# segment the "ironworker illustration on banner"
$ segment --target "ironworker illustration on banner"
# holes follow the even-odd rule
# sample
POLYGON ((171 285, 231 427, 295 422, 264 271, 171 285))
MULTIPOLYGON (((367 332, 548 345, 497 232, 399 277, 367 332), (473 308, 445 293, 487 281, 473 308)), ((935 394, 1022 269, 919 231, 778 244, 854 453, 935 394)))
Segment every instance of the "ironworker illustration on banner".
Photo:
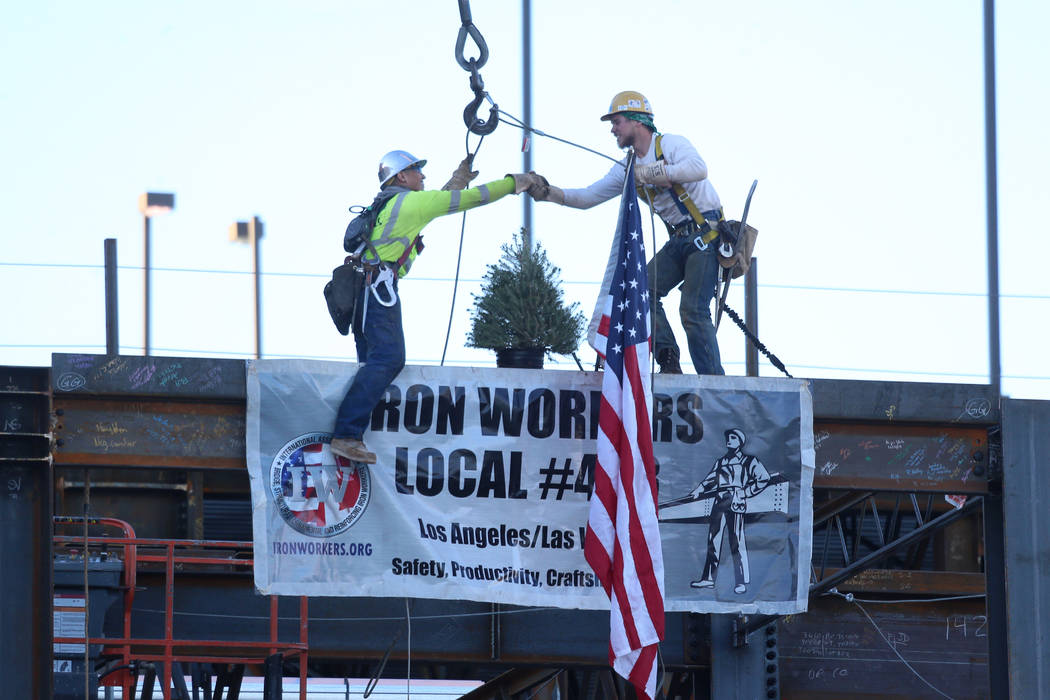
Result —
MULTIPOLYGON (((333 596, 418 597, 607 610, 609 603, 583 552, 595 468, 602 375, 598 372, 409 366, 400 373, 374 411, 364 442, 379 456, 377 465, 361 465, 333 455, 328 448, 336 409, 356 368, 356 364, 299 360, 258 360, 248 362, 247 460, 252 489, 256 587, 265 594, 333 596)), ((791 613, 805 611, 811 550, 813 453, 812 402, 805 381, 775 378, 656 375, 653 391, 653 445, 657 464, 658 514, 664 561, 665 608, 669 611, 791 613)))

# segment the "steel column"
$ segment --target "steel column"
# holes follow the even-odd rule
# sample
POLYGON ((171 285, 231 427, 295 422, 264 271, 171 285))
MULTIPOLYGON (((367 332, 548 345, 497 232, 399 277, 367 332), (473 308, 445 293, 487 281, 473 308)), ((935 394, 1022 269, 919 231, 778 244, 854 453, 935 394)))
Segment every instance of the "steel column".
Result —
POLYGON ((780 697, 779 686, 779 663, 777 648, 776 620, 766 623, 761 630, 749 637, 733 615, 711 615, 712 642, 711 649, 711 698, 730 700, 754 700, 760 698, 776 699, 780 697))
POLYGON ((986 517, 986 541, 990 662, 993 698, 1050 697, 1050 641, 1045 628, 1050 605, 1050 536, 1047 527, 1047 499, 1050 495, 1050 473, 1047 469, 1046 457, 1050 452, 1050 436, 1045 428, 1050 424, 1050 403, 1042 401, 1003 400, 1003 489, 1000 530, 990 516, 986 517), (1001 553, 1002 561, 994 561, 992 557, 1001 553), (1008 684, 1003 670, 1009 668, 1008 684), (999 551, 992 551, 993 539, 995 544, 999 551))
POLYGON ((0 367, 0 530, 0 555, 5 563, 0 582, 0 655, 10 673, 4 673, 3 691, 4 697, 49 698, 53 695, 52 665, 52 547, 53 471, 50 453, 50 430, 49 369, 0 367))

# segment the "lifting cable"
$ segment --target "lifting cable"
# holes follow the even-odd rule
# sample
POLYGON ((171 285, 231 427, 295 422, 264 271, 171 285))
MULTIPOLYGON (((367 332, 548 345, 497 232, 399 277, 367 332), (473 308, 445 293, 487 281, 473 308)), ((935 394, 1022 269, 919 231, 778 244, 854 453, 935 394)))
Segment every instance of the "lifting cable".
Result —
MULTIPOLYGON (((536 134, 580 149, 614 162, 626 168, 621 161, 596 150, 542 131, 499 108, 486 90, 479 70, 488 62, 489 50, 482 34, 473 22, 468 0, 458 0, 461 22, 455 46, 455 57, 458 64, 470 74, 469 84, 474 96, 464 109, 463 117, 467 129, 466 138, 466 157, 471 166, 486 136, 494 131, 501 121, 523 130, 527 134, 536 134), (468 35, 480 51, 478 57, 465 58, 464 50, 468 35), (482 119, 476 116, 483 101, 487 101, 490 106, 488 119, 482 119), (471 132, 481 137, 474 151, 470 152, 469 139, 471 132)), ((751 344, 768 359, 772 365, 789 377, 793 378, 781 360, 775 355, 751 332, 733 309, 723 303, 723 309, 740 329, 751 344)), ((463 213, 450 311, 440 365, 444 365, 450 336, 458 287, 467 212, 463 213)), ((653 256, 656 252, 654 209, 650 198, 649 202, 653 228, 653 256)), ((573 354, 579 366, 579 359, 573 354)))
MULTIPOLYGON (((482 34, 473 22, 468 0, 458 0, 461 23, 457 36, 455 48, 455 57, 458 65, 470 74, 469 84, 474 96, 464 109, 463 116, 466 129, 466 158, 471 165, 481 146, 485 136, 493 132, 501 121, 530 133, 534 133, 576 147, 617 163, 618 160, 598 151, 568 140, 547 133, 537 129, 499 108, 485 89, 480 70, 488 61, 489 49, 482 34), (467 58, 464 53, 467 37, 472 39, 479 52, 479 57, 467 58), (483 101, 487 101, 490 106, 488 119, 481 119, 477 115, 483 101), (478 134, 481 138, 472 154, 469 144, 470 133, 478 134), (504 115, 509 119, 502 119, 499 115, 504 115)), ((442 367, 445 362, 457 295, 467 212, 463 213, 450 312, 440 364, 442 367)), ((573 353, 573 357, 582 370, 578 357, 573 353)))
MULTIPOLYGON (((461 26, 458 32, 455 48, 455 56, 458 64, 466 71, 470 73, 470 86, 475 98, 464 108, 464 121, 467 128, 465 139, 466 162, 473 168, 473 161, 479 151, 486 135, 493 132, 498 125, 498 108, 484 89, 484 84, 480 74, 480 69, 487 62, 489 53, 488 47, 480 31, 473 23, 468 0, 459 0, 461 26), (479 57, 467 59, 464 54, 466 39, 469 35, 479 50, 479 57), (483 120, 477 117, 477 111, 482 101, 487 99, 491 106, 489 120, 483 120), (471 132, 480 136, 477 146, 471 153, 469 139, 471 132)), ((461 227, 450 310, 445 339, 439 366, 444 366, 450 337, 458 288, 467 214, 464 210, 461 221, 461 227)))

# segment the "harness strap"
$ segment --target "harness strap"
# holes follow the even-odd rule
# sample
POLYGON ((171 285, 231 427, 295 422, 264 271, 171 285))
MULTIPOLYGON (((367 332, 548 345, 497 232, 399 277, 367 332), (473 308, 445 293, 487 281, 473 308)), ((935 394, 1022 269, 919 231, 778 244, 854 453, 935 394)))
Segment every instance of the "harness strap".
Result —
POLYGON ((423 250, 424 246, 422 239, 422 235, 420 232, 405 249, 401 256, 397 259, 397 266, 399 270, 408 259, 413 250, 418 254, 423 250))
MULTIPOLYGON (((719 236, 717 226, 712 226, 700 211, 681 183, 672 183, 670 188, 673 193, 673 199, 680 212, 694 221, 701 232, 702 240, 706 245, 719 236)), ((665 160, 661 145, 662 134, 657 133, 655 140, 655 154, 657 160, 665 160)))
MULTIPOLYGON (((390 264, 394 263, 400 276, 400 269, 406 265, 413 251, 417 254, 423 250, 424 246, 421 233, 417 234, 404 248, 403 252, 396 261, 383 260, 377 251, 375 243, 384 244, 395 242, 407 241, 407 238, 394 238, 390 236, 400 212, 400 207, 405 195, 401 195, 394 198, 394 208, 377 241, 375 239, 375 231, 364 241, 369 253, 373 259, 375 265, 390 264)), ((459 191, 452 193, 458 195, 459 191)))

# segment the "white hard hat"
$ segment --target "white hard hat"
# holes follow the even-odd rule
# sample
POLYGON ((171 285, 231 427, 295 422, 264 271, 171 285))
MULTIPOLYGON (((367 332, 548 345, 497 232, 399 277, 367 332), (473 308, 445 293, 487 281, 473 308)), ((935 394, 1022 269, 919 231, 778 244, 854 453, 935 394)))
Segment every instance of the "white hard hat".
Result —
POLYGON ((399 173, 405 170, 416 167, 422 168, 428 162, 424 159, 418 159, 414 156, 406 151, 402 150, 395 150, 389 152, 382 157, 379 164, 378 175, 379 181, 381 185, 385 184, 399 173))

